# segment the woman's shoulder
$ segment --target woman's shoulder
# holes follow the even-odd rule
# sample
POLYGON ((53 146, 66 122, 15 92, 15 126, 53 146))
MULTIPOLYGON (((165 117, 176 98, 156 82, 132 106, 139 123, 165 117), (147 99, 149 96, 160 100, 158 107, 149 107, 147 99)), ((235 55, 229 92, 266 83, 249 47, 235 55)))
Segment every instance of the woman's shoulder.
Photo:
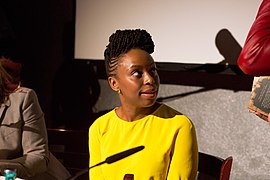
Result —
POLYGON ((98 117, 96 121, 98 121, 107 120, 107 119, 112 117, 116 115, 115 113, 115 109, 112 109, 110 110, 106 113, 98 117))
POLYGON ((170 119, 172 121, 176 123, 179 123, 183 125, 185 124, 186 125, 193 126, 193 124, 191 120, 184 114, 172 107, 165 104, 162 104, 159 108, 157 113, 159 117, 166 119, 170 119))
POLYGON ((35 91, 33 89, 25 87, 20 87, 15 90, 9 95, 9 99, 12 101, 20 101, 29 100, 38 101, 37 95, 35 91))
POLYGON ((15 91, 14 89, 14 93, 25 93, 34 92, 34 93, 36 92, 32 89, 27 87, 18 87, 15 91))
POLYGON ((112 110, 104 114, 96 119, 91 126, 92 127, 93 125, 93 127, 105 125, 105 124, 109 123, 110 119, 111 119, 116 115, 115 113, 115 109, 112 109, 112 110))

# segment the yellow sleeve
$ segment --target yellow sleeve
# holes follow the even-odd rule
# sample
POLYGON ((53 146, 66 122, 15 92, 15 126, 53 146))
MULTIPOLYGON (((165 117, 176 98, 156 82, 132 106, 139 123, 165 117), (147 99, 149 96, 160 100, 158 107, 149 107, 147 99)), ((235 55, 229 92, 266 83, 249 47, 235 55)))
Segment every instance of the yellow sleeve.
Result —
MULTIPOLYGON (((101 159, 100 144, 100 136, 99 130, 96 125, 97 124, 92 124, 92 125, 89 129, 89 155, 90 153, 89 167, 90 167, 99 163, 104 160, 101 159)), ((89 170, 89 178, 92 180, 101 180, 105 179, 102 174, 102 171, 100 165, 89 170)))
POLYGON ((183 180, 195 180, 197 175, 198 163, 198 148, 195 128, 191 121, 187 120, 179 130, 178 135, 177 133, 175 144, 172 155, 171 156, 171 161, 167 179, 170 180, 180 179, 183 180))

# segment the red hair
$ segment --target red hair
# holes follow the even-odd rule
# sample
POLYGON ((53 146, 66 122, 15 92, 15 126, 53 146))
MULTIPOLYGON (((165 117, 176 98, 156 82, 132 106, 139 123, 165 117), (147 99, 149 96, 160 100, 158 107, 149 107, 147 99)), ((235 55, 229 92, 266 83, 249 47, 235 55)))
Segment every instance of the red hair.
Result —
POLYGON ((17 89, 20 85, 20 78, 21 68, 21 64, 14 62, 11 60, 4 57, 1 57, 0 60, 0 103, 4 102, 5 97, 6 97, 12 92, 17 89))

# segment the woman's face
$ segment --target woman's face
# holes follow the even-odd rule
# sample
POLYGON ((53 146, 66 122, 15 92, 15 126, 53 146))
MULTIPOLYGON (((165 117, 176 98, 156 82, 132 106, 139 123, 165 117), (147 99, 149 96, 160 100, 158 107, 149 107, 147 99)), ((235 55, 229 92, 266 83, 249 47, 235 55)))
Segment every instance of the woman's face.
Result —
POLYGON ((116 75, 115 79, 117 88, 121 90, 120 98, 122 105, 132 106, 136 108, 150 107, 155 103, 158 93, 159 86, 160 82, 155 63, 151 55, 145 51, 140 49, 132 49, 125 54, 120 58, 119 65, 116 71, 116 75))

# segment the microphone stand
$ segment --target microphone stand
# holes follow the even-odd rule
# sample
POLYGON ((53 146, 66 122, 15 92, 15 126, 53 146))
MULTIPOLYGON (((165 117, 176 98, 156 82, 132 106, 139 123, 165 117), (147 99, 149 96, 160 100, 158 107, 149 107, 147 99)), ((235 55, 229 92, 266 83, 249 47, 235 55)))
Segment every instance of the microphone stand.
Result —
POLYGON ((72 177, 67 179, 68 180, 74 180, 78 177, 84 174, 85 173, 86 173, 91 169, 95 167, 99 166, 106 163, 109 164, 113 163, 127 157, 144 149, 146 147, 142 146, 137 146, 139 147, 132 148, 127 150, 113 155, 106 158, 106 160, 99 163, 88 168, 86 168, 76 174, 72 177))

